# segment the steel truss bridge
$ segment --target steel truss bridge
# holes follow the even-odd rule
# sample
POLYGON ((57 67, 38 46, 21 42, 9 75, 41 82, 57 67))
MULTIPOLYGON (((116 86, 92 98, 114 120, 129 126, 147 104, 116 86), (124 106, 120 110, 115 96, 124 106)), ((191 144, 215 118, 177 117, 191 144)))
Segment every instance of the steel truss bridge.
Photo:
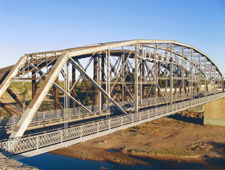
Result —
POLYGON ((186 109, 225 97, 223 77, 221 73, 213 61, 204 53, 192 46, 175 41, 165 40, 131 40, 127 41, 123 41, 103 43, 62 50, 26 54, 20 58, 15 65, 0 69, 0 106, 12 115, 11 117, 0 117, 0 124, 1 133, 4 133, 0 145, 1 151, 8 155, 18 159, 43 153, 88 140, 165 116, 167 116, 186 109), (14 99, 16 103, 18 112, 13 112, 3 100, 2 97, 6 93, 14 99), (23 87, 23 98, 19 97, 14 90, 11 83, 16 82, 23 87), (26 95, 30 93, 32 97, 30 101, 26 95), (30 84, 30 90, 25 88, 27 84, 30 84), (46 106, 46 102, 51 104, 46 106))

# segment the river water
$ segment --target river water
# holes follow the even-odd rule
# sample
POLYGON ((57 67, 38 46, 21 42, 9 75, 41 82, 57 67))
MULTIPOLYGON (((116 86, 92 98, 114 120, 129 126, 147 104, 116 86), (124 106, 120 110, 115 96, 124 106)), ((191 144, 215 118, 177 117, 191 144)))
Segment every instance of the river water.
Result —
POLYGON ((154 169, 149 166, 137 165, 132 166, 128 165, 122 165, 116 164, 109 162, 103 162, 84 160, 62 156, 49 153, 45 153, 40 155, 28 158, 27 158, 20 161, 28 165, 36 167, 42 170, 101 170, 103 166, 105 170, 109 170, 113 169, 118 170, 116 169, 127 170, 135 170, 139 169, 144 170, 154 169))
POLYGON ((77 159, 49 153, 45 153, 40 155, 28 158, 22 160, 20 161, 28 165, 36 167, 43 170, 101 170, 103 166, 105 170, 148 170, 165 168, 168 169, 181 168, 190 169, 194 168, 195 169, 200 169, 204 168, 203 164, 199 163, 185 163, 177 162, 159 161, 149 159, 144 161, 148 161, 150 165, 149 166, 141 165, 125 165, 117 164, 110 162, 102 162, 85 160, 77 159))

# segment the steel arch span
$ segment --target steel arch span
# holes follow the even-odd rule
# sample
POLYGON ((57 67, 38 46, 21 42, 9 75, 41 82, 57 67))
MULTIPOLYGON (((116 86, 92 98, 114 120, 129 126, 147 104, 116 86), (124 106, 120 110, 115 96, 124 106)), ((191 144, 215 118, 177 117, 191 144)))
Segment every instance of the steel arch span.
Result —
MULTIPOLYGON (((0 70, 0 98, 6 92, 14 99, 22 112, 11 120, 11 133, 10 138, 21 137, 30 126, 43 115, 43 104, 47 101, 52 104, 45 109, 46 113, 40 120, 50 118, 58 111, 63 111, 63 116, 64 124, 70 122, 71 114, 76 111, 80 114, 96 117, 104 115, 113 115, 124 114, 129 116, 154 105, 156 106, 162 104, 171 105, 177 102, 182 101, 190 100, 224 92, 223 76, 214 62, 204 53, 192 46, 175 41, 165 40, 141 40, 136 40, 122 41, 102 43, 68 49, 26 54, 21 57, 15 65, 0 70), (32 95, 31 101, 27 101, 25 95, 27 90, 23 88, 24 96, 23 101, 14 93, 11 84, 15 81, 20 82, 21 86, 27 83, 31 84, 30 92, 32 95)), ((3 102, 0 102, 1 106, 8 112, 12 113, 3 102)))

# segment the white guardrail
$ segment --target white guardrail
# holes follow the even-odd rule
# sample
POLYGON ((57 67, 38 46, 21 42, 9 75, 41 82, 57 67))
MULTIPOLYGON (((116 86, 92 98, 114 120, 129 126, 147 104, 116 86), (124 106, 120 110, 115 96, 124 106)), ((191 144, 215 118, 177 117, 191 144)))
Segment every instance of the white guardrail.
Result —
POLYGON ((225 93, 220 93, 213 95, 199 98, 181 102, 169 105, 158 107, 154 107, 148 110, 146 110, 133 114, 114 117, 108 119, 104 119, 97 121, 77 126, 46 133, 22 138, 15 138, 0 142, 0 150, 7 155, 12 156, 18 154, 22 155, 31 152, 30 156, 50 151, 56 149, 74 144, 83 141, 95 138, 101 136, 123 129, 130 127, 152 120, 157 119, 164 116, 167 116, 186 109, 192 107, 212 101, 220 98, 225 97, 225 93))

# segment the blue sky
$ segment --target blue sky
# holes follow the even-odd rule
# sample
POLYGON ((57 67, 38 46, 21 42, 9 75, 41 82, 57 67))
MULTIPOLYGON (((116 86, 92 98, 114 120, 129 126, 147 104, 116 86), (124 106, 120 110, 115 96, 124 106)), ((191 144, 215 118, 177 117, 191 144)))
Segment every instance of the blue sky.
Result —
POLYGON ((164 39, 175 40, 195 46, 210 56, 210 57, 218 66, 225 75, 225 0, 130 0, 38 0, 0 0, 0 60, 0 68, 16 63, 19 57, 26 53, 67 48, 101 42, 135 39, 164 39))

